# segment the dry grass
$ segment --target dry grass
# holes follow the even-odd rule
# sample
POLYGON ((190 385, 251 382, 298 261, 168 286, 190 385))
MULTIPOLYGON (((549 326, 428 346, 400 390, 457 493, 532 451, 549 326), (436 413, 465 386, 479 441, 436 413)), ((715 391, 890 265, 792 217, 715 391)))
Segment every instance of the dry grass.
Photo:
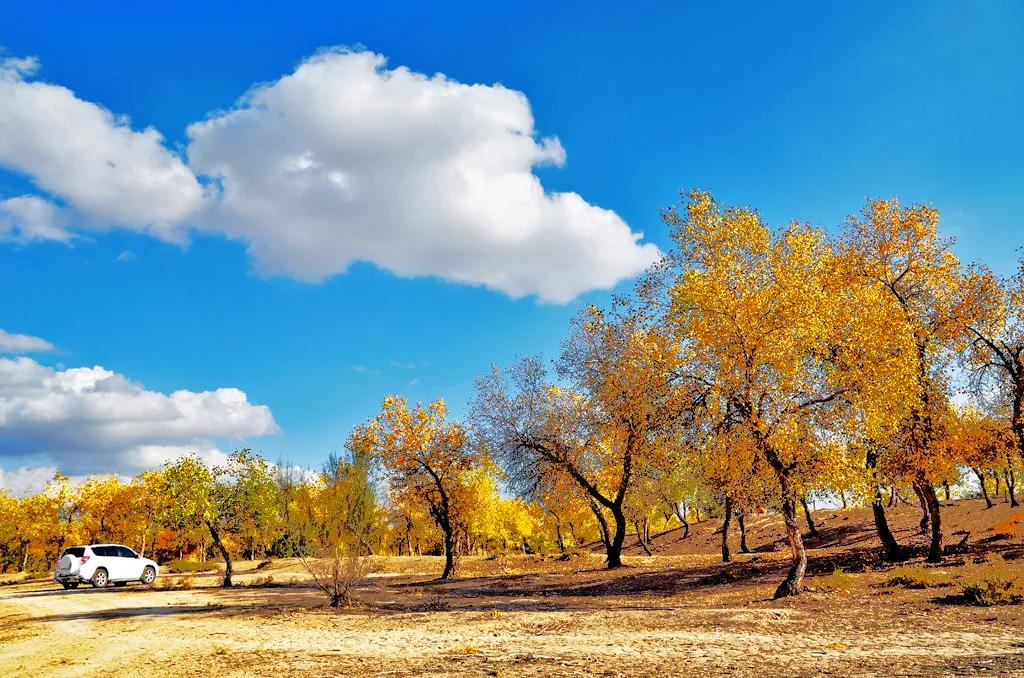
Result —
MULTIPOLYGON (((160 675, 177 676, 418 676, 663 676, 693 673, 703 678, 767 676, 1024 675, 1024 605, 1003 605, 1020 595, 1024 538, 1017 536, 994 543, 976 539, 940 567, 924 565, 914 506, 890 512, 899 539, 920 549, 908 564, 894 569, 879 561, 868 511, 818 511, 822 537, 809 543, 808 594, 775 601, 771 594, 788 565, 776 516, 757 516, 748 538, 758 553, 738 556, 728 568, 720 563, 714 523, 695 525, 685 541, 678 532, 655 535, 655 557, 625 556, 626 567, 609 572, 597 547, 576 557, 508 555, 500 558, 463 557, 459 576, 445 583, 437 579, 443 565, 441 557, 374 558, 376 573, 364 578, 351 592, 359 607, 342 610, 329 609, 300 561, 293 559, 236 562, 237 589, 220 589, 217 574, 161 575, 155 590, 136 585, 103 591, 86 588, 66 592, 49 583, 24 582, 0 589, 0 676, 27 676, 97 672, 112 676, 160 675)), ((948 534, 964 529, 981 538, 1015 515, 1006 506, 983 512, 977 502, 943 508, 948 534)))
POLYGON ((950 587, 956 583, 951 573, 947 570, 919 565, 915 566, 900 566, 890 572, 884 583, 885 586, 909 589, 920 589, 950 587))
POLYGON ((186 560, 176 560, 165 563, 161 565, 161 569, 168 572, 179 574, 196 573, 217 572, 222 569, 219 563, 215 561, 209 561, 205 562, 186 560))
POLYGON ((1024 572, 1019 564, 1011 564, 998 554, 990 554, 984 563, 969 566, 959 579, 963 599, 970 604, 982 606, 1003 605, 1016 605, 1024 603, 1024 572))
POLYGON ((853 590, 857 584, 857 579, 855 575, 845 571, 841 568, 836 568, 832 574, 822 577, 816 580, 815 584, 824 591, 835 592, 844 592, 853 590))

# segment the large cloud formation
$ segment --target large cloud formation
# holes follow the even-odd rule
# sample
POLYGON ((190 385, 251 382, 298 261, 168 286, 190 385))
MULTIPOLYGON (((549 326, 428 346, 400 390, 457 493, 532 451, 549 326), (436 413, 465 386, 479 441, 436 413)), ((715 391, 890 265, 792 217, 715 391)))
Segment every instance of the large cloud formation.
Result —
MULTIPOLYGON (((435 276, 462 283, 483 285, 516 297, 534 295, 548 302, 565 302, 587 290, 607 288, 640 272, 660 255, 656 246, 644 243, 614 212, 591 205, 576 193, 547 193, 532 169, 543 164, 562 165, 566 154, 556 138, 537 138, 529 102, 522 93, 497 85, 465 85, 440 75, 426 76, 401 67, 388 70, 384 56, 368 52, 331 49, 306 60, 290 75, 252 89, 234 108, 188 126, 187 164, 166 148, 156 130, 133 131, 128 122, 58 86, 26 80, 36 66, 32 60, 8 60, 0 70, 0 164, 30 176, 39 187, 58 197, 85 228, 118 226, 147 231, 167 240, 181 239, 187 227, 245 241, 260 270, 316 281, 343 272, 353 261, 368 261, 402 276, 435 276)), ((7 206, 8 230, 32 239, 69 232, 36 203, 7 206), (32 209, 37 220, 15 232, 11 208, 32 209)), ((0 238, 5 228, 0 204, 0 238)))
POLYGON ((200 392, 181 390, 168 394, 148 390, 119 374, 100 367, 53 369, 26 357, 0 358, 0 458, 34 462, 5 474, 11 478, 31 478, 34 469, 58 467, 69 473, 87 473, 99 468, 130 473, 160 465, 164 461, 192 451, 214 462, 224 459, 215 442, 220 439, 236 440, 275 433, 278 428, 268 407, 250 403, 245 393, 232 387, 200 392))

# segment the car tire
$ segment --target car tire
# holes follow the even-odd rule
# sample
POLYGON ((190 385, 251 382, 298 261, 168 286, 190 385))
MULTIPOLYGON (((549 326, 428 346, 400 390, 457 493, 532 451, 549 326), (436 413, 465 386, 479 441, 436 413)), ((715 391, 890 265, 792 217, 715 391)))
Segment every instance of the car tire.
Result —
POLYGON ((152 566, 147 566, 144 570, 142 576, 140 580, 143 584, 149 586, 153 584, 155 580, 156 574, 155 570, 152 566))
POLYGON ((98 568, 94 573, 90 581, 94 588, 105 588, 109 583, 109 578, 107 570, 104 568, 98 568))
POLYGON ((66 582, 61 584, 65 590, 73 589, 75 589, 78 587, 78 583, 74 583, 66 582))

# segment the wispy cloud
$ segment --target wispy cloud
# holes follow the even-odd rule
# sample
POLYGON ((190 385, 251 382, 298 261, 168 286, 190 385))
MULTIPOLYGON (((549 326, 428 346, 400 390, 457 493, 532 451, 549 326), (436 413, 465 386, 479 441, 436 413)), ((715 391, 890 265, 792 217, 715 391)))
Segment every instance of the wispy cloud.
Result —
POLYGON ((28 335, 10 333, 0 328, 0 353, 18 353, 41 352, 51 351, 55 348, 53 344, 39 337, 28 335))
POLYGON ((390 366, 397 369, 406 370, 412 370, 416 369, 417 365, 415 362, 404 362, 395 360, 389 362, 390 366))

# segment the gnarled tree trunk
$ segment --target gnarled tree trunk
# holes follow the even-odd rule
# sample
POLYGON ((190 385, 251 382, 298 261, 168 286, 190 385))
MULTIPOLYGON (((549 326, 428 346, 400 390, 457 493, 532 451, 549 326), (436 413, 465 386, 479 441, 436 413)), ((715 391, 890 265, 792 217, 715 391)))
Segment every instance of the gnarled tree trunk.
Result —
POLYGON ((456 567, 456 548, 454 534, 454 530, 449 520, 439 521, 443 536, 445 562, 445 566, 440 579, 448 579, 455 573, 456 567))
POLYGON ((767 460, 775 472, 780 485, 781 495, 781 506, 792 557, 792 565, 786 577, 773 594, 775 599, 797 595, 803 591, 803 579, 807 565, 806 551, 798 525, 797 512, 797 495, 791 475, 795 467, 794 464, 785 465, 775 450, 762 437, 758 443, 767 460))
POLYGON ((724 506, 724 517, 723 521, 721 543, 722 561, 728 563, 731 559, 731 555, 728 540, 728 536, 732 513, 732 500, 730 496, 726 494, 724 506))
POLYGON ((741 553, 748 554, 751 552, 747 544, 747 534, 745 524, 745 511, 740 511, 737 515, 737 519, 740 530, 740 549, 741 553))
POLYGON ((983 473, 980 469, 972 467, 972 469, 979 481, 981 494, 986 504, 986 509, 990 509, 993 508, 993 503, 988 493, 985 481, 985 477, 983 473))
POLYGON ((605 547, 607 552, 611 550, 611 539, 607 523, 602 511, 595 501, 591 499, 589 505, 598 523, 600 539, 602 543, 605 547))
POLYGON ((638 542, 645 554, 649 556, 653 555, 648 546, 645 542, 644 535, 640 525, 640 521, 634 521, 634 525, 636 532, 638 542))
POLYGON ((608 560, 607 564, 608 568, 616 568, 622 566, 621 553, 626 534, 626 519, 620 504, 615 504, 610 508, 614 522, 614 531, 607 552, 608 560))
POLYGON ((919 522, 919 531, 922 535, 928 533, 930 510, 923 492, 920 488, 919 484, 915 482, 912 487, 919 501, 919 504, 922 511, 922 516, 919 522))
POLYGON ((883 547, 885 559, 891 562, 899 562, 906 559, 906 552, 897 542, 889 526, 885 512, 881 488, 876 485, 872 506, 873 516, 877 532, 883 547))
POLYGON ((928 516, 931 528, 931 536, 927 561, 934 563, 941 562, 943 557, 942 533, 940 507, 938 499, 933 487, 924 477, 919 475, 915 482, 923 496, 928 510, 928 516))
POLYGON ((232 580, 233 564, 229 553, 220 538, 219 533, 215 525, 212 521, 207 521, 207 526, 210 532, 211 538, 213 545, 217 548, 225 562, 225 572, 221 587, 228 588, 232 587, 232 580))
POLYGON ((787 475, 781 475, 780 480, 783 495, 781 507, 784 519, 787 535, 787 540, 790 546, 792 555, 792 564, 787 576, 773 594, 776 599, 784 597, 797 595, 803 590, 803 578, 806 570, 807 562, 806 552, 797 521, 797 514, 796 501, 790 480, 787 475))

